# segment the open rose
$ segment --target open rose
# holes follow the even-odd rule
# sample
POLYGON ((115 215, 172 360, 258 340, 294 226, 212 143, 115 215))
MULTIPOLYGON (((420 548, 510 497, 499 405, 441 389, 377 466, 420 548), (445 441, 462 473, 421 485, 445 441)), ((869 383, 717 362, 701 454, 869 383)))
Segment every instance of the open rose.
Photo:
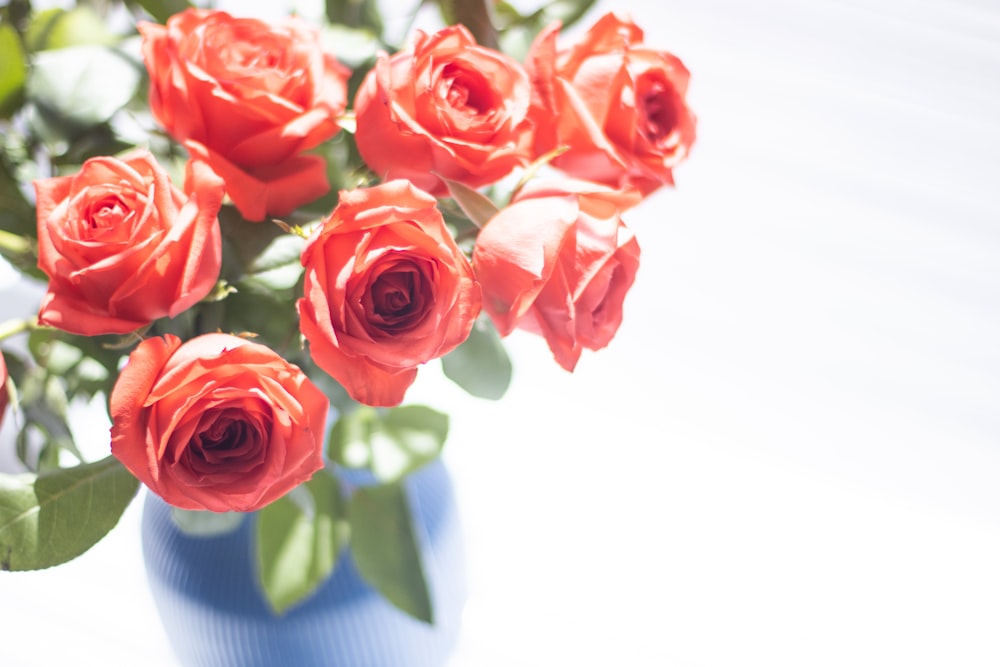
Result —
POLYGON ((172 16, 165 26, 146 22, 138 24, 143 37, 143 55, 150 77, 150 108, 155 118, 176 139, 185 143, 192 155, 205 159, 224 180, 229 195, 245 219, 259 221, 269 214, 282 216, 329 191, 324 159, 303 153, 338 133, 337 117, 346 109, 348 69, 322 49, 317 32, 303 22, 290 17, 275 25, 251 18, 235 18, 222 11, 190 9, 172 16))
POLYGON ((497 51, 480 46, 464 26, 455 25, 430 35, 418 31, 413 48, 389 56, 382 54, 359 88, 355 101, 357 124, 355 137, 360 154, 372 170, 385 180, 403 178, 411 180, 417 187, 438 196, 448 193, 438 175, 475 187, 495 182, 530 160, 530 125, 526 120, 532 91, 526 72, 518 62, 497 51))
POLYGON ((531 117, 536 121, 536 152, 540 154, 561 146, 569 149, 551 163, 574 177, 600 182, 615 187, 636 187, 645 195, 665 184, 673 184, 673 168, 685 159, 695 139, 696 119, 684 100, 690 75, 680 60, 669 53, 643 45, 643 31, 633 23, 610 13, 598 20, 579 42, 567 48, 557 50, 558 24, 552 25, 537 36, 526 64, 533 80, 535 95, 531 117))
POLYGON ((400 404, 420 364, 449 352, 466 339, 481 307, 480 291, 468 262, 453 240, 436 205, 436 200, 404 180, 395 180, 375 187, 341 192, 339 204, 308 243, 301 256, 305 271, 304 296, 298 303, 301 330, 310 345, 310 352, 317 365, 339 381, 354 399, 369 405, 390 406, 400 404))
POLYGON ((323 466, 322 453, 329 402, 325 395, 309 381, 302 371, 265 346, 225 334, 205 334, 184 343, 171 335, 144 340, 131 354, 111 393, 112 452, 132 473, 169 504, 185 509, 253 511, 284 495, 323 466))
POLYGON ((174 317, 206 296, 218 280, 221 261, 221 239, 217 216, 223 196, 222 181, 202 163, 189 162, 184 192, 170 183, 169 177, 148 152, 138 151, 120 158, 98 157, 87 160, 76 175, 35 180, 39 253, 38 266, 50 279, 39 313, 39 322, 76 334, 89 335, 131 332, 164 316, 174 317))
POLYGON ((605 347, 612 339, 622 321, 623 300, 635 278, 639 261, 639 247, 633 233, 622 223, 620 212, 636 204, 640 196, 636 191, 623 192, 581 181, 561 180, 529 183, 510 204, 493 217, 479 233, 473 253, 473 265, 483 292, 483 307, 504 337, 517 327, 545 337, 557 362, 568 371, 573 371, 583 348, 595 350, 605 347))

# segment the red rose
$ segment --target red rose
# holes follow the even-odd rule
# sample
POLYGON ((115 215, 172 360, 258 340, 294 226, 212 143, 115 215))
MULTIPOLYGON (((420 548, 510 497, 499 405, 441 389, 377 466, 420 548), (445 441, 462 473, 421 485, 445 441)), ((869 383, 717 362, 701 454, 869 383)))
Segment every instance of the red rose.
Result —
POLYGON ((478 45, 465 27, 457 24, 429 36, 418 31, 413 48, 390 56, 382 54, 359 88, 355 101, 357 127, 355 137, 362 159, 384 180, 404 178, 437 197, 448 193, 438 175, 475 187, 495 182, 530 160, 530 124, 526 121, 531 95, 530 83, 523 66, 504 54, 478 45))
POLYGON ((325 161, 319 156, 301 154, 338 133, 337 117, 346 109, 346 83, 351 72, 322 49, 317 32, 293 17, 275 25, 248 18, 235 18, 221 11, 190 9, 170 17, 165 26, 144 22, 138 25, 143 37, 143 55, 150 77, 150 107, 155 118, 176 139, 185 143, 192 154, 205 160, 225 181, 229 196, 245 218, 259 222, 269 214, 281 216, 329 191, 325 161))
POLYGON ((297 368, 263 345, 225 334, 206 334, 184 343, 172 335, 144 340, 131 354, 114 387, 110 399, 112 453, 139 479, 171 505, 186 509, 253 511, 284 495, 323 466, 322 453, 329 402, 325 395, 297 368))
POLYGON ((218 280, 221 262, 221 239, 217 216, 223 195, 222 181, 204 164, 189 162, 184 193, 174 185, 149 152, 137 151, 121 158, 99 157, 87 160, 76 175, 35 180, 39 253, 38 266, 50 279, 40 310, 39 321, 71 333, 87 335, 131 332, 164 316, 174 317, 206 296, 218 280))
POLYGON ((623 192, 581 181, 562 180, 548 183, 530 182, 509 205, 494 216, 479 233, 473 254, 473 266, 483 291, 483 307, 504 337, 517 327, 545 337, 558 364, 572 372, 583 348, 595 350, 607 346, 621 324, 623 300, 635 277, 639 260, 639 246, 632 232, 624 226, 619 213, 636 204, 641 196, 635 191, 623 192))
POLYGON ((400 404, 420 364, 449 352, 466 339, 481 307, 480 291, 468 262, 453 240, 436 205, 436 200, 406 181, 397 180, 373 187, 340 193, 340 202, 309 242, 301 255, 305 271, 304 297, 298 301, 301 331, 309 342, 312 357, 319 366, 341 383, 354 399, 369 405, 389 406, 400 404))
POLYGON ((696 119, 684 100, 690 75, 680 60, 671 54, 643 44, 643 31, 631 22, 610 13, 602 17, 574 46, 557 50, 558 23, 544 30, 536 39, 527 62, 536 92, 531 116, 536 123, 536 153, 540 154, 563 145, 569 149, 551 163, 574 177, 591 180, 619 188, 636 187, 645 195, 665 184, 674 184, 672 169, 686 157, 695 139, 696 119))

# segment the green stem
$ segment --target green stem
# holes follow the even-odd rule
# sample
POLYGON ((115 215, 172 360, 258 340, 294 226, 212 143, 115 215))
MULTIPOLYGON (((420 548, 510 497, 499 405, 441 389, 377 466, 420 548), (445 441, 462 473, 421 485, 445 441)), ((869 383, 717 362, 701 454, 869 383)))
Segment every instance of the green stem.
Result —
POLYGON ((32 319, 16 319, 14 320, 9 320, 0 325, 0 341, 4 340, 14 335, 39 328, 36 322, 32 319))
POLYGON ((32 245, 30 240, 24 237, 4 230, 0 230, 0 251, 6 251, 12 254, 22 255, 32 252, 32 245))

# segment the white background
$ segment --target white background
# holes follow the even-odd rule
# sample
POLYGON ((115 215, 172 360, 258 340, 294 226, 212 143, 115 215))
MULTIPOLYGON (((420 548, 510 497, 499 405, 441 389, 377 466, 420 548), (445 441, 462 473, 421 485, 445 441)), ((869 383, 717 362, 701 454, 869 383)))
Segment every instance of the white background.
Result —
MULTIPOLYGON (((646 29, 648 43, 676 52, 693 72, 690 101, 699 115, 699 138, 689 162, 677 170, 677 188, 654 196, 626 218, 643 246, 642 268, 627 302, 625 323, 609 349, 585 355, 573 376, 559 370, 540 339, 516 335, 510 341, 517 368, 513 387, 499 404, 467 398, 427 367, 410 395, 452 412, 453 431, 446 455, 456 478, 466 529, 472 592, 455 667, 598 665, 702 667, 868 665, 1000 665, 1000 101, 1000 7, 989 0, 862 0, 615 2, 646 29)), ((77 561, 53 571, 0 575, 0 665, 174 665, 145 587, 137 531, 140 504, 135 502, 110 537, 77 561)))

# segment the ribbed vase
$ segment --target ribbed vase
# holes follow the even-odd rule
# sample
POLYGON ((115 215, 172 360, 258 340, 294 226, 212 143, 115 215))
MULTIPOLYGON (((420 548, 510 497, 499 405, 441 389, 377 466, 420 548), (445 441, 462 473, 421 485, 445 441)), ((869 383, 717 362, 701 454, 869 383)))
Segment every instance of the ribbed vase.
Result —
POLYGON ((149 584, 169 639, 183 667, 444 667, 455 645, 466 595, 463 553, 458 514, 450 478, 442 462, 431 463, 409 477, 406 484, 435 612, 434 626, 414 619, 392 606, 361 578, 348 554, 342 553, 333 575, 308 600, 277 617, 268 608, 255 579, 253 533, 256 516, 249 517, 236 532, 221 536, 193 537, 180 532, 171 519, 169 506, 153 494, 147 494, 142 522, 143 548, 149 584))

